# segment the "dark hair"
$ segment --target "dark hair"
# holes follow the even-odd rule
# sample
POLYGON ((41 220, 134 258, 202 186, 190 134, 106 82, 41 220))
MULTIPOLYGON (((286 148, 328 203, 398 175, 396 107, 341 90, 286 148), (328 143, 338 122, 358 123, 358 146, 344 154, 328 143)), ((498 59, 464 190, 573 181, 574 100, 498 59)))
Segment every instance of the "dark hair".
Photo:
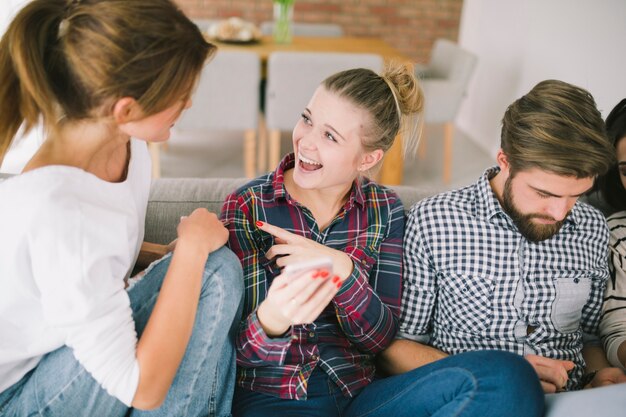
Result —
POLYGON ((325 79, 321 84, 330 92, 335 93, 351 102, 358 107, 366 110, 371 117, 371 123, 366 127, 365 136, 362 143, 366 150, 372 150, 381 149, 386 152, 392 145, 398 133, 403 127, 406 131, 402 131, 405 150, 415 148, 419 139, 420 118, 424 107, 424 96, 412 66, 406 63, 399 63, 391 62, 386 66, 381 75, 377 74, 371 70, 362 68, 352 69, 337 73, 325 79))
POLYGON ((582 88, 557 80, 546 80, 538 84, 528 93, 509 106, 502 120, 501 147, 509 162, 512 173, 533 168, 537 168, 560 175, 581 178, 595 177, 604 174, 614 162, 613 150, 606 135, 604 123, 591 94, 582 88))
MULTIPOLYGON (((626 190, 621 182, 618 164, 617 160, 605 175, 600 176, 597 181, 597 187, 600 191, 602 198, 613 208, 617 210, 626 210, 626 190)), ((623 99, 614 107, 606 119, 606 128, 608 137, 613 145, 613 152, 617 147, 619 142, 626 137, 626 99, 623 99)))
POLYGON ((123 97, 135 98, 146 115, 158 113, 190 93, 207 58, 213 54, 215 46, 207 43, 199 30, 172 1, 164 0, 34 0, 23 8, 10 24, 0 43, 0 162, 22 123, 26 132, 42 119, 45 129, 56 129, 63 120, 78 120, 109 115, 116 100, 123 97))

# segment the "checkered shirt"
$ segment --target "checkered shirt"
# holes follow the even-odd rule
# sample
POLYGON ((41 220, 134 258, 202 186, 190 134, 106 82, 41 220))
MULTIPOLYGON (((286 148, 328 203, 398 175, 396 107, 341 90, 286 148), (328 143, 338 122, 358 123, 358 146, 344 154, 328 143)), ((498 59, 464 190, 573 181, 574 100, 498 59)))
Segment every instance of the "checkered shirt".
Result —
POLYGON ((603 293, 608 274, 607 258, 608 228, 601 213, 580 201, 576 203, 559 232, 551 238, 538 243, 530 242, 521 235, 511 219, 502 209, 488 181, 500 170, 495 167, 486 171, 476 184, 422 201, 411 208, 407 221, 404 252, 405 275, 399 337, 425 342, 449 354, 482 349, 500 349, 524 355, 532 353, 546 357, 574 361, 576 365, 570 376, 567 389, 576 389, 584 370, 584 361, 581 353, 583 332, 595 334, 599 323, 603 293))
POLYGON ((242 261, 245 284, 243 321, 236 340, 238 369, 237 381, 240 387, 287 399, 307 399, 307 380, 316 366, 320 366, 347 396, 353 396, 371 381, 374 375, 374 355, 388 346, 395 336, 400 312, 402 264, 402 242, 404 231, 404 211, 401 201, 393 192, 366 179, 355 183, 344 206, 326 229, 320 230, 311 212, 288 195, 284 185, 284 172, 294 166, 295 158, 291 153, 281 163, 275 172, 254 180, 227 197, 222 210, 222 218, 229 220, 229 245, 242 261), (332 301, 313 324, 293 326, 285 337, 270 338, 264 333, 256 314, 257 308, 265 298, 272 279, 281 272, 263 256, 274 243, 274 238, 254 226, 257 220, 272 224, 348 254, 354 262, 354 269, 332 301))

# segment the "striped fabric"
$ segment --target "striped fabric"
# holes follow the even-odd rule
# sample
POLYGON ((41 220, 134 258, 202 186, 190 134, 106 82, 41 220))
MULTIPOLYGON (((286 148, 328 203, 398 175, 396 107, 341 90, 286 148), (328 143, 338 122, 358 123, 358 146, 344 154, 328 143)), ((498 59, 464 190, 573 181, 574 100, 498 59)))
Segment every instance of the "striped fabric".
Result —
POLYGON ((488 182, 499 170, 492 167, 475 184, 422 201, 413 207, 408 215, 405 242, 405 275, 402 313, 399 333, 401 337, 429 343, 440 350, 452 354, 473 350, 492 349, 504 350, 522 355, 529 354, 574 361, 576 366, 571 373, 566 389, 575 389, 584 371, 584 361, 582 356, 583 332, 595 334, 598 328, 604 289, 608 275, 607 257, 608 231, 603 215, 590 206, 577 201, 558 234, 544 241, 533 243, 522 236, 511 219, 502 209, 488 182))
POLYGON ((396 333, 401 295, 402 251, 404 216, 402 203, 392 191, 367 180, 357 180, 344 206, 326 229, 320 231, 310 211, 289 196, 284 186, 284 172, 294 166, 294 154, 289 154, 280 164, 276 171, 252 181, 227 197, 222 210, 222 219, 229 221, 229 246, 241 259, 244 271, 245 287, 243 320, 237 340, 238 383, 241 387, 287 399, 307 399, 307 380, 316 366, 320 366, 341 389, 345 396, 353 396, 373 379, 374 371, 374 355, 389 345, 396 333), (333 300, 314 323, 292 327, 283 338, 270 338, 263 332, 256 315, 257 308, 264 299, 273 278, 281 272, 263 256, 275 242, 272 236, 257 229, 254 223, 258 220, 269 223, 348 254, 354 262, 354 270, 333 300))
POLYGON ((625 369, 624 364, 618 359, 618 347, 626 341, 626 211, 621 211, 609 217, 608 222, 610 232, 609 249, 609 259, 610 275, 605 294, 602 321, 601 319, 600 331, 607 356, 612 365, 625 369))

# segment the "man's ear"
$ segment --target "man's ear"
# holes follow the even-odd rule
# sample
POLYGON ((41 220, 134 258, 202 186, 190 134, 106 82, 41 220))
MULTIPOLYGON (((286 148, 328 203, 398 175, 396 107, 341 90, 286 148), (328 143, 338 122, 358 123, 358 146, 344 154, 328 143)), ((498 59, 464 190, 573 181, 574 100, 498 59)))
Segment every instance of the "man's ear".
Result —
POLYGON ((381 149, 377 149, 370 152, 365 153, 362 158, 361 162, 358 169, 360 171, 366 171, 370 169, 376 165, 383 157, 385 153, 381 149))
POLYGON ((113 109, 113 118, 116 124, 120 125, 140 119, 143 114, 142 110, 138 103, 134 98, 130 97, 123 97, 115 102, 113 109))
POLYGON ((500 148, 497 153, 496 157, 496 161, 501 170, 505 175, 507 177, 510 171, 510 166, 507 155, 504 152, 502 148, 500 148))

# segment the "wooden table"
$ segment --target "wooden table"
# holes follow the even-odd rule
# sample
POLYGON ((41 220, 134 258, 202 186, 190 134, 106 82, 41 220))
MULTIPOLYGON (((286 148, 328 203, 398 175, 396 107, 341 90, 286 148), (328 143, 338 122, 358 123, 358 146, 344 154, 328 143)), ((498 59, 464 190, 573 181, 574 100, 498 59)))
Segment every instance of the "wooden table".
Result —
MULTIPOLYGON (((263 75, 266 73, 267 61, 270 54, 277 51, 296 52, 328 52, 351 53, 369 53, 381 55, 385 61, 393 61, 408 62, 412 60, 381 39, 368 37, 293 37, 292 42, 288 44, 275 44, 271 36, 263 36, 259 42, 250 44, 237 44, 227 43, 211 40, 215 44, 222 50, 232 50, 256 52, 260 56, 263 75)), ((377 180, 384 184, 397 185, 402 183, 403 170, 402 143, 401 137, 398 137, 391 149, 387 152, 377 180)), ((260 132, 262 136, 266 132, 260 132)))

